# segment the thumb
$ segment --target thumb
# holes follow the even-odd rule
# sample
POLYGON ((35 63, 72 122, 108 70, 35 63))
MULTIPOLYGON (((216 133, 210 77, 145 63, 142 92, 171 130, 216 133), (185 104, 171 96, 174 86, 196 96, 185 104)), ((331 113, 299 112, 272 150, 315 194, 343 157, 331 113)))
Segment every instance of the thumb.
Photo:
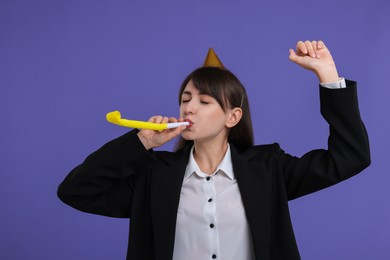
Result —
POLYGON ((297 62, 299 57, 298 56, 294 50, 293 49, 289 49, 289 53, 290 53, 289 57, 290 61, 297 63, 295 62, 297 62))

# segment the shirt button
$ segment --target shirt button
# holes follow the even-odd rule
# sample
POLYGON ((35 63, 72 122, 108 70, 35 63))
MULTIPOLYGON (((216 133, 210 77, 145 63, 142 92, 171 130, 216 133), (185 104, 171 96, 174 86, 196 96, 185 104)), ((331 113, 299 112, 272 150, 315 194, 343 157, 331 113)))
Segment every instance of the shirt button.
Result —
POLYGON ((207 202, 212 202, 213 199, 211 198, 207 200, 209 201, 207 202))
POLYGON ((208 182, 211 178, 212 177, 207 177, 206 179, 208 182))
POLYGON ((210 224, 210 226, 209 224, 210 228, 214 228, 214 224, 210 224))
POLYGON ((217 258, 216 254, 213 254, 212 257, 214 259, 216 259, 217 258))

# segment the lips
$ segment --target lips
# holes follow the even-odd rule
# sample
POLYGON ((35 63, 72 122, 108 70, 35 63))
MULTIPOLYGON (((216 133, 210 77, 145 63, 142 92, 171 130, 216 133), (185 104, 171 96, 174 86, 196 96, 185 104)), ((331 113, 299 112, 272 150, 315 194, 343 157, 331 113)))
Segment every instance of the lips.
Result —
POLYGON ((194 123, 193 121, 189 119, 185 119, 184 121, 189 123, 190 124, 186 126, 187 129, 192 127, 194 123))

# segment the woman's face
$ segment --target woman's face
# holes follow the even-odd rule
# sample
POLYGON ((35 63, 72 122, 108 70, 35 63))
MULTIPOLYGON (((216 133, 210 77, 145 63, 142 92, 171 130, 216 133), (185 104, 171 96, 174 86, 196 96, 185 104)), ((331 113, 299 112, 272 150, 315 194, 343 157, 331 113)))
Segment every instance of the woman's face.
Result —
POLYGON ((180 110, 180 118, 189 119, 194 123, 191 128, 186 129, 182 133, 182 137, 187 140, 200 141, 209 141, 215 138, 227 138, 228 129, 226 126, 226 121, 228 117, 216 100, 211 96, 200 93, 198 89, 194 85, 192 81, 189 82, 184 89, 181 97, 180 110))

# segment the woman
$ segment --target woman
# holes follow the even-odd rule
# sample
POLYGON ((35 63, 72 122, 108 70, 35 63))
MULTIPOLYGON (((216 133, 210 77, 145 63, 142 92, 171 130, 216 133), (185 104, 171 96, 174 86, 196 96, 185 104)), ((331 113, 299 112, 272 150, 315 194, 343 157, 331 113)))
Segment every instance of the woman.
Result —
POLYGON ((355 82, 339 78, 335 64, 329 51, 322 41, 299 41, 295 50, 290 49, 290 60, 316 74, 320 81, 321 113, 330 125, 328 150, 313 150, 299 158, 286 154, 277 144, 253 146, 252 127, 247 96, 244 88, 236 77, 223 67, 216 56, 211 52, 203 67, 196 70, 185 79, 179 92, 180 110, 180 119, 155 116, 149 120, 156 123, 184 121, 192 121, 194 125, 160 132, 148 130, 134 130, 106 144, 87 158, 83 163, 72 170, 59 187, 58 195, 62 201, 79 210, 107 216, 130 218, 131 222, 127 259, 300 259, 289 215, 288 201, 335 184, 360 172, 370 164, 368 138, 359 113, 355 82), (152 149, 158 147, 180 134, 181 138, 176 152, 157 152, 152 149))

